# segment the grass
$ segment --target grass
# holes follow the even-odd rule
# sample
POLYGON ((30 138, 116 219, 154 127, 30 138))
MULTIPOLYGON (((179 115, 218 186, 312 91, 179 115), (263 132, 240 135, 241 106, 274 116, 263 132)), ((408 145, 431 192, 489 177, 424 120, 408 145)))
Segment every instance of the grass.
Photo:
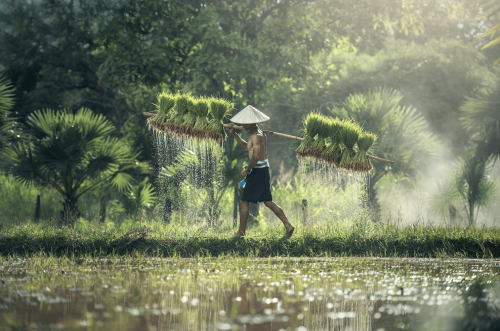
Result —
POLYGON ((81 220, 73 227, 55 227, 48 224, 2 225, 0 239, 0 256, 27 256, 43 253, 61 256, 99 256, 140 254, 169 257, 219 256, 224 255, 251 257, 287 256, 293 257, 342 256, 450 258, 500 258, 500 228, 467 229, 438 226, 419 226, 401 227, 394 224, 385 224, 363 221, 325 226, 305 227, 298 225, 293 237, 289 240, 283 237, 284 227, 259 227, 247 229, 247 238, 239 239, 232 238, 232 231, 222 231, 216 227, 210 228, 204 225, 193 226, 167 225, 161 222, 125 223, 118 225, 109 223, 102 225, 96 222, 88 222, 81 220))

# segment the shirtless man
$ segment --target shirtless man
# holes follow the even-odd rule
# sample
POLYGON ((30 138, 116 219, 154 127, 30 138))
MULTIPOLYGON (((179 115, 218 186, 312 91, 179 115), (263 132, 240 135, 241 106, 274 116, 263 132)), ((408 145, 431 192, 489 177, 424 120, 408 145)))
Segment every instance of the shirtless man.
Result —
MULTIPOLYGON (((248 142, 241 139, 235 132, 235 128, 230 128, 230 134, 233 135, 237 142, 244 150, 248 150, 250 162, 246 168, 239 174, 242 179, 246 178, 246 182, 240 204, 240 225, 238 230, 234 235, 241 237, 245 235, 246 224, 249 216, 249 202, 256 203, 263 202, 266 207, 270 208, 283 223, 286 231, 285 235, 290 236, 294 233, 294 228, 287 219, 281 207, 272 201, 270 182, 269 164, 267 158, 267 139, 264 133, 258 127, 255 123, 241 123, 244 119, 239 120, 245 130, 250 132, 250 136, 248 142)), ((239 113, 230 121, 237 122, 239 113)), ((249 106, 254 110, 265 116, 253 107, 249 106)), ((229 126, 235 126, 232 122, 229 126)), ((247 108, 240 113, 243 113, 247 108)))

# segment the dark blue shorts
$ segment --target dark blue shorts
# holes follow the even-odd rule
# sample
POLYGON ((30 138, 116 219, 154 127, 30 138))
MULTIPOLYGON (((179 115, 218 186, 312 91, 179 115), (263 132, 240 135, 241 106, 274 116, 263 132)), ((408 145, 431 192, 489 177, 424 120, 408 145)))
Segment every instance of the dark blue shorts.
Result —
POLYGON ((270 177, 269 166, 264 168, 253 168, 250 174, 246 178, 246 182, 241 200, 250 202, 255 203, 261 202, 272 201, 271 187, 270 182, 270 177))

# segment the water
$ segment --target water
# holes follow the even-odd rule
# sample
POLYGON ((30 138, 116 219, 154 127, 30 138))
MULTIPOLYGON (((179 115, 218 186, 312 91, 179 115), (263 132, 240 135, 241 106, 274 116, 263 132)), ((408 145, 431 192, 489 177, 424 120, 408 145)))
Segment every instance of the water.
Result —
POLYGON ((361 219, 366 218, 369 213, 366 207, 371 173, 364 173, 354 172, 338 168, 332 165, 328 165, 312 158, 305 158, 299 157, 299 175, 303 178, 307 186, 314 189, 306 198, 311 208, 309 208, 312 212, 308 218, 312 217, 310 224, 316 224, 334 222, 341 220, 352 219, 361 219))
MULTIPOLYGON (((159 190, 160 200, 172 204, 169 208, 179 211, 178 215, 182 215, 186 220, 207 222, 213 222, 218 212, 211 209, 217 200, 219 192, 223 192, 223 188, 226 180, 224 170, 225 157, 224 152, 224 144, 210 140, 202 140, 174 135, 150 129, 151 139, 155 142, 158 179, 157 186, 159 190)), ((167 204, 162 212, 167 213, 167 204)))
POLYGON ((325 184, 335 186, 344 186, 350 184, 360 184, 364 185, 368 182, 368 188, 371 175, 371 171, 366 173, 355 172, 344 169, 338 168, 332 165, 328 165, 313 158, 306 158, 298 157, 299 171, 304 177, 308 178, 308 181, 318 186, 325 185, 325 184))
POLYGON ((471 330, 497 330, 500 323, 500 288, 499 277, 500 261, 412 259, 340 259, 334 258, 312 259, 216 259, 212 260, 178 259, 130 259, 124 260, 90 259, 82 260, 10 259, 2 263, 0 269, 0 325, 5 329, 55 330, 68 329, 91 330, 358 330, 471 330))

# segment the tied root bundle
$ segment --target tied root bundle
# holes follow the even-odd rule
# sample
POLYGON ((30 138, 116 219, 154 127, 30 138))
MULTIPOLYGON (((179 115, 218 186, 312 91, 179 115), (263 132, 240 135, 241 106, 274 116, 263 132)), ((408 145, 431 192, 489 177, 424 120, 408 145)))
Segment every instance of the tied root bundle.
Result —
POLYGON ((317 112, 313 112, 308 115, 304 121, 304 129, 302 130, 304 139, 296 151, 298 157, 314 159, 327 165, 355 172, 359 172, 363 173, 371 171, 373 167, 368 157, 369 149, 375 144, 377 137, 375 134, 363 131, 361 127, 356 123, 350 120, 343 120, 336 118, 331 118, 323 115, 317 112))
POLYGON ((208 139, 219 142, 226 140, 226 134, 223 125, 223 121, 228 115, 233 106, 231 102, 221 98, 205 97, 201 97, 197 98, 189 94, 163 92, 158 95, 158 102, 156 114, 148 120, 148 124, 155 130, 165 133, 171 133, 180 137, 184 137, 200 139, 208 139))

